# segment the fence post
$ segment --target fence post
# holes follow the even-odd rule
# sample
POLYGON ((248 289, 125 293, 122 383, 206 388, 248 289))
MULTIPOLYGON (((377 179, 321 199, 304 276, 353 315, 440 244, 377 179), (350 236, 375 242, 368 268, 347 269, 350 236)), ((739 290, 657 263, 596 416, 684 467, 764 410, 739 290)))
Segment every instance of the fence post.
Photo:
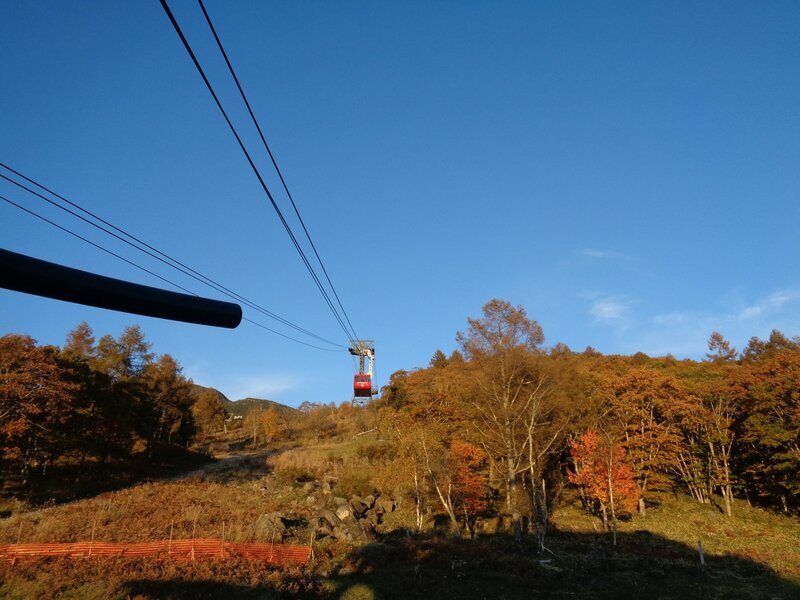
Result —
POLYGON ((197 520, 196 517, 193 523, 192 535, 191 548, 191 560, 194 561, 195 559, 195 538, 196 524, 197 520))
POLYGON ((270 563, 274 563, 274 545, 275 529, 273 529, 272 536, 270 544, 270 556, 269 561, 270 563))
POLYGON ((95 534, 96 523, 97 517, 95 516, 93 520, 93 522, 90 540, 90 544, 88 553, 88 557, 92 556, 93 543, 95 534))
POLYGON ((15 549, 14 556, 11 563, 13 567, 17 560, 21 536, 23 520, 20 514, 20 521, 17 540, 15 549))

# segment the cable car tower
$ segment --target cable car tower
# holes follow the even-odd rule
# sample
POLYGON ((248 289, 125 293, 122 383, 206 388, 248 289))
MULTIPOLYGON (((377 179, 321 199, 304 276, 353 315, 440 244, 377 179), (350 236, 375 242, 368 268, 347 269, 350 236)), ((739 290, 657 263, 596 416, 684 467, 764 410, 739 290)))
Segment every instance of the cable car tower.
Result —
POLYGON ((353 340, 354 345, 349 348, 349 353, 359 358, 359 368, 358 373, 354 377, 353 404, 365 404, 367 399, 371 400, 373 396, 377 394, 378 390, 373 388, 374 361, 375 353, 375 345, 374 340, 353 340), (365 373, 365 364, 368 360, 368 368, 365 373))

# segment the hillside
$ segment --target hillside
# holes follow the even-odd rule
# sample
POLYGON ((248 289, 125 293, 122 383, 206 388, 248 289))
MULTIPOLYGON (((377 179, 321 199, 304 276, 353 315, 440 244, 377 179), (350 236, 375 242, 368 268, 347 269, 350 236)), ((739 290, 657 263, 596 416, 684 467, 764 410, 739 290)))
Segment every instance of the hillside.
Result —
POLYGON ((297 413, 297 409, 271 400, 254 398, 250 397, 238 400, 231 400, 224 394, 220 391, 214 388, 193 384, 192 387, 192 392, 196 397, 202 390, 209 390, 215 393, 219 397, 228 413, 245 418, 252 410, 266 410, 273 407, 278 413, 286 416, 297 413))
MULTIPOLYGON (((281 571, 240 560, 183 563, 138 559, 97 558, 87 561, 68 558, 0 565, 0 597, 160 598, 235 597, 390 598, 528 598, 537 593, 545 597, 596 598, 642 597, 677 598, 791 599, 800 592, 800 562, 796 550, 800 527, 798 521, 735 501, 735 516, 729 519, 713 506, 703 506, 682 495, 661 494, 647 517, 620 523, 616 548, 609 533, 598 531, 597 520, 583 512, 576 494, 567 494, 552 516, 553 529, 547 534, 545 555, 537 554, 532 544, 516 546, 507 534, 482 534, 471 540, 444 535, 413 533, 413 506, 406 502, 377 525, 376 540, 361 547, 328 537, 315 540, 315 560, 306 569, 281 571), (700 540, 705 550, 706 567, 699 564, 697 545, 700 540)), ((0 522, 0 543, 88 540, 94 528, 96 540, 134 542, 169 537, 219 537, 226 522, 226 539, 244 542, 273 540, 276 534, 264 517, 276 514, 297 524, 279 532, 281 541, 308 544, 319 507, 351 493, 361 482, 353 478, 371 441, 331 443, 275 453, 272 457, 252 456, 222 461, 184 479, 149 483, 72 504, 19 512, 0 522), (313 486, 295 479, 301 471, 316 474, 333 472, 339 479, 334 495, 307 491, 313 486)))

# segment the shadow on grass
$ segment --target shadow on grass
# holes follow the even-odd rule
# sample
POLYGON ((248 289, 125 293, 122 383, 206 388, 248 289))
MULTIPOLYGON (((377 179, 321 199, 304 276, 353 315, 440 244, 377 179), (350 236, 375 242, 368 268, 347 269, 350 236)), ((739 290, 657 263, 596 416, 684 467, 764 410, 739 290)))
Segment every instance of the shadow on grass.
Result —
MULTIPOLYGON (((800 598, 800 586, 782 578, 766 566, 743 557, 729 556, 706 556, 706 567, 701 566, 697 549, 644 531, 618 534, 617 547, 613 546, 609 535, 562 532, 553 532, 548 538, 546 556, 539 556, 531 545, 518 547, 506 536, 481 537, 474 540, 391 536, 355 551, 350 572, 340 571, 334 579, 341 594, 354 586, 367 587, 375 598, 530 598, 534 593, 544 597, 617 598, 646 595, 661 598, 770 598, 779 599, 800 598)), ((370 598, 364 590, 357 597, 370 598)))
POLYGON ((208 455, 188 450, 178 445, 161 443, 156 445, 152 455, 138 454, 131 456, 112 457, 102 467, 96 463, 88 462, 82 466, 77 462, 54 464, 45 475, 33 472, 24 486, 17 478, 9 477, 3 481, 2 497, 21 499, 33 505, 68 502, 94 496, 100 493, 114 491, 147 481, 166 479, 195 470, 214 461, 208 455))
POLYGON ((787 600, 800 597, 800 585, 781 577, 763 564, 738 556, 706 556, 706 565, 701 567, 697 549, 646 532, 620 533, 616 548, 608 535, 554 532, 548 537, 546 557, 537 555, 531 543, 518 547, 506 535, 488 536, 467 540, 438 536, 410 536, 398 531, 384 536, 378 541, 353 550, 344 558, 336 557, 336 544, 321 542, 317 548, 318 562, 307 571, 277 585, 230 583, 214 581, 145 580, 127 581, 122 591, 132 597, 185 599, 194 598, 263 598, 280 597, 341 598, 345 600, 367 600, 413 598, 437 599, 530 598, 586 598, 613 599, 629 597, 671 599, 759 599, 787 600))

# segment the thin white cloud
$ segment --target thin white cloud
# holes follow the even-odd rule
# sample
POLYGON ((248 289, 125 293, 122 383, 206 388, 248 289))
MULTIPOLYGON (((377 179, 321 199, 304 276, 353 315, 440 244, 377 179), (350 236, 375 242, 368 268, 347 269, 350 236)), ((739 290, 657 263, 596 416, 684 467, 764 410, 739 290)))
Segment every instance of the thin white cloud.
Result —
POLYGON ((792 290, 777 291, 762 299, 754 304, 742 308, 735 317, 738 320, 749 320, 779 311, 786 304, 796 299, 800 298, 800 291, 792 290))
POLYGON ((278 374, 268 374, 256 376, 239 378, 226 387, 230 393, 226 394, 232 401, 249 397, 266 399, 270 399, 279 394, 296 389, 300 386, 301 382, 298 378, 290 375, 278 374))
POLYGON ((653 317, 653 323, 659 325, 691 325, 703 328, 714 327, 744 321, 749 321, 779 313, 784 306, 800 298, 800 290, 779 290, 768 295, 751 304, 743 306, 738 309, 720 314, 685 313, 677 312, 658 314, 653 317))
POLYGON ((680 325, 690 323, 695 317, 689 314, 685 313, 674 312, 670 313, 656 315, 653 319, 653 323, 660 325, 680 325))
POLYGON ((580 255, 588 258, 605 259, 628 259, 629 257, 623 253, 612 251, 595 249, 593 248, 586 248, 579 252, 580 255))
POLYGON ((766 335, 773 329, 781 330, 790 335, 797 334, 800 323, 792 306, 800 299, 800 289, 778 290, 749 303, 740 301, 737 306, 728 304, 728 309, 717 313, 687 312, 673 312, 658 314, 653 317, 649 330, 641 331, 641 338, 629 340, 636 348, 655 355, 663 354, 669 352, 681 356, 702 357, 707 349, 708 336, 714 331, 719 331, 740 349, 746 344, 748 339, 755 335, 762 337, 766 335))
POLYGON ((628 322, 630 303, 611 298, 607 298, 595 302, 591 307, 590 312, 598 322, 628 322))

